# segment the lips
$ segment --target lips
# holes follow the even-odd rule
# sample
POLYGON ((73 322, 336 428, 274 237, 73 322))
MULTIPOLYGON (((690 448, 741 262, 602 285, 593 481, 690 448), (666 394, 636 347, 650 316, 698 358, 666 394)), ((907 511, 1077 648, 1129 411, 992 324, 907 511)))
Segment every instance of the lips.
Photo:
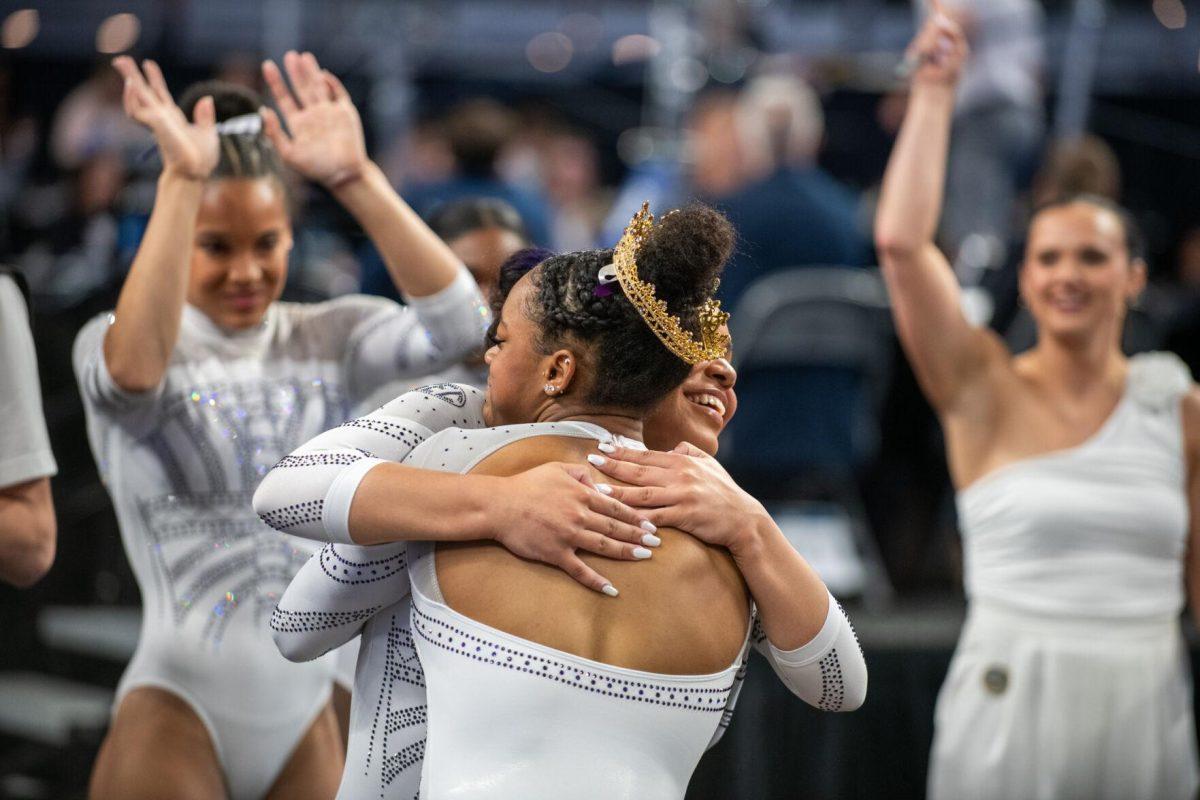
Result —
POLYGON ((722 398, 716 394, 711 392, 701 392, 699 393, 685 393, 685 398, 691 402, 696 404, 704 408, 706 412, 713 414, 717 419, 723 422, 726 414, 726 405, 722 398))
POLYGON ((1081 296, 1061 296, 1048 298, 1048 304, 1056 310, 1065 313, 1076 313, 1081 311, 1087 306, 1087 299, 1081 296))
POLYGON ((261 303, 261 293, 248 293, 246 294, 227 295, 225 299, 227 304, 236 311, 250 311, 256 309, 261 303))

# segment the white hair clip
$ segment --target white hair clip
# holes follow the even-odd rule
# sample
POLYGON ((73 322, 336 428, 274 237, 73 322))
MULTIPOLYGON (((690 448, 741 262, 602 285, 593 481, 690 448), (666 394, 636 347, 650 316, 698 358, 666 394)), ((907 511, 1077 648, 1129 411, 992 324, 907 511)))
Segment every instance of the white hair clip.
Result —
POLYGON ((262 117, 256 112, 232 117, 215 125, 219 135, 256 135, 262 131, 262 117))
POLYGON ((607 285, 618 281, 618 276, 616 266, 612 263, 609 264, 601 268, 598 273, 598 281, 600 285, 607 285))

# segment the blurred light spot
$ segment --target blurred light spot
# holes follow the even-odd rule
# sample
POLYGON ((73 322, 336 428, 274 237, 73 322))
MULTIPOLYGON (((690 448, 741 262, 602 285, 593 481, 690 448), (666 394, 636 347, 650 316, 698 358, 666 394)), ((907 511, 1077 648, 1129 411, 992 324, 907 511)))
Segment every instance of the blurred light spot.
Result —
POLYGON ((743 47, 731 53, 714 54, 709 58, 707 68, 713 79, 719 82, 728 84, 735 83, 744 78, 750 67, 758 58, 759 54, 757 50, 751 47, 743 47))
POLYGON ((38 10, 33 9, 22 9, 12 13, 6 18, 0 31, 0 43, 6 49, 20 49, 30 44, 36 37, 39 31, 40 23, 38 10))
POLYGON ((97 31, 96 38, 96 48, 98 52, 108 54, 115 54, 124 52, 132 48, 140 35, 140 22, 134 13, 120 13, 109 17, 102 22, 97 31))
POLYGON ((631 34, 620 38, 614 43, 612 51, 612 58, 614 65, 621 66, 651 59, 661 51, 662 46, 655 38, 642 34, 631 34))
POLYGON ((628 165, 635 166, 653 158, 658 154, 659 148, 658 143, 663 131, 650 127, 638 127, 625 130, 619 135, 616 145, 619 158, 628 165))
POLYGON ((571 39, 559 32, 545 32, 534 37, 528 44, 526 48, 526 55, 531 65, 540 72, 551 73, 561 71, 570 63, 574 50, 571 39))
POLYGON ((1185 27, 1187 19, 1187 12, 1182 0, 1153 0, 1152 9, 1154 14, 1158 20, 1164 27, 1174 30, 1185 27))
POLYGON ((670 65, 669 72, 669 79, 673 87, 680 92, 689 93, 697 91, 705 85, 709 76, 707 67, 701 62, 694 58, 680 58, 670 65))
POLYGON ((604 33, 604 23, 600 18, 592 14, 584 13, 573 13, 563 19, 559 26, 559 30, 573 42, 575 51, 586 52, 593 50, 600 43, 604 33))

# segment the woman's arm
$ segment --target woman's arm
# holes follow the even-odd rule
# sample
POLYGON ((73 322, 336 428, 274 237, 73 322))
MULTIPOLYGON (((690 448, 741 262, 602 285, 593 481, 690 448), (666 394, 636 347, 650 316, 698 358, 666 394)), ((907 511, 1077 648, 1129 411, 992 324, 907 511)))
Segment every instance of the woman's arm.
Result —
POLYGON ((575 550, 582 549, 612 557, 631 558, 632 545, 644 545, 643 516, 605 494, 593 485, 580 465, 547 464, 511 477, 449 474, 397 464, 436 431, 452 427, 481 427, 482 394, 475 388, 459 385, 440 385, 411 391, 369 415, 322 434, 281 460, 263 480, 254 496, 254 508, 263 521, 277 530, 315 540, 352 545, 367 545, 415 540, 456 541, 494 539, 519 556, 562 566, 576 562, 575 550), (617 542, 599 545, 597 536, 617 542))
POLYGON ((322 69, 312 54, 289 51, 283 61, 291 87, 290 91, 278 67, 271 61, 264 62, 263 74, 290 132, 290 136, 283 131, 278 117, 270 109, 263 109, 264 129, 286 163, 306 177, 324 185, 355 218, 377 247, 397 288, 408 297, 426 297, 449 287, 463 267, 449 248, 394 191, 380 168, 368 158, 360 117, 346 89, 332 73, 322 69))
POLYGON ((848 619, 819 576, 791 546, 761 504, 738 486, 714 458, 685 442, 669 453, 602 446, 608 455, 588 459, 599 471, 632 486, 612 486, 613 496, 641 511, 654 525, 674 527, 708 543, 728 548, 741 572, 757 608, 762 635, 755 643, 787 686, 808 703, 825 710, 854 710, 864 702, 867 685, 866 665, 848 619))
POLYGON ((154 206, 145 234, 120 293, 114 319, 103 341, 103 359, 114 384, 126 393, 150 392, 160 384, 177 341, 185 297, 195 221, 205 182, 218 161, 218 139, 211 97, 203 99, 195 106, 193 123, 189 123, 171 98, 161 72, 153 60, 143 62, 145 76, 131 58, 121 56, 113 64, 125 79, 124 100, 126 114, 153 131, 163 163, 154 206))
POLYGON ((942 207, 956 86, 968 50, 960 27, 942 14, 933 14, 909 48, 909 61, 915 64, 908 109, 884 177, 875 222, 875 241, 895 318, 898 335, 926 395, 939 411, 952 410, 968 382, 983 373, 994 348, 986 333, 970 325, 961 309, 960 288, 949 264, 934 242, 942 207))
POLYGON ((1200 388, 1193 387, 1183 400, 1183 420, 1188 458, 1187 491, 1189 510, 1189 538, 1185 568, 1189 602, 1194 624, 1200 628, 1200 388))

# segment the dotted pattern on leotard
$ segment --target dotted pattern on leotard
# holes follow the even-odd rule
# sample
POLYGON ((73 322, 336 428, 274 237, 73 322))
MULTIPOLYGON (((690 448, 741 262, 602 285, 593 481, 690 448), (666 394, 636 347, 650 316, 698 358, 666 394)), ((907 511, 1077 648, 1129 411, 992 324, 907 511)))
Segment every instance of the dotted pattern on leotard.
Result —
POLYGON ((353 611, 324 612, 316 611, 291 611, 276 607, 272 613, 270 621, 270 628, 281 633, 300 633, 332 629, 359 622, 370 617, 382 607, 377 606, 353 611))
POLYGON ((427 724, 427 706, 423 705, 414 707, 392 710, 388 712, 385 729, 385 733, 390 735, 404 729, 416 726, 423 726, 427 724))
POLYGON ((372 583, 387 579, 407 569, 407 552, 403 550, 385 558, 358 562, 345 558, 337 549, 335 545, 330 544, 323 547, 319 556, 319 562, 323 571, 331 580, 346 585, 358 585, 372 583))
POLYGON ((817 704, 822 710, 831 711, 839 711, 844 705, 845 689, 842 670, 836 649, 820 660, 819 664, 822 680, 822 694, 817 704))
POLYGON ((410 429, 407 425, 377 418, 361 417, 345 423, 339 428, 355 428, 367 430, 386 436, 400 442, 408 448, 415 448, 423 441, 423 437, 410 429))
MULTIPOLYGON (((405 770, 419 764, 423 761, 426 741, 422 739, 409 745, 385 759, 382 776, 385 785, 390 785, 393 780, 405 770)), ((381 791, 381 797, 385 796, 381 791)))
POLYGON ((486 640, 427 615, 414 606, 412 616, 413 629, 423 639, 434 646, 479 662, 520 672, 609 697, 687 710, 717 713, 724 712, 732 685, 721 688, 686 688, 626 679, 591 671, 568 662, 552 659, 532 651, 527 651, 486 640))
POLYGON ((306 455, 290 455, 285 457, 276 464, 274 469, 297 468, 334 465, 343 466, 352 464, 363 459, 362 455, 346 453, 319 453, 306 455))
POLYGON ((458 408, 463 408, 466 404, 466 394, 463 389, 454 384, 444 383, 440 383, 416 388, 416 391, 438 398, 458 408))
POLYGON ((389 755, 389 744, 393 736, 402 730, 424 724, 427 718, 425 705, 396 709, 392 708, 393 693, 396 683, 407 683, 424 689, 425 685, 423 669, 418 657, 411 632, 406 625, 407 613, 392 613, 386 643, 380 696, 372 722, 364 766, 364 775, 369 777, 371 764, 378 746, 381 760, 380 775, 380 798, 385 797, 388 787, 404 770, 420 763, 424 752, 424 737, 389 755), (397 724, 400 719, 408 723, 404 725, 397 724))
POLYGON ((268 511, 260 515, 261 519, 272 528, 279 531, 285 531, 293 527, 319 522, 322 518, 324 498, 302 502, 268 511))

